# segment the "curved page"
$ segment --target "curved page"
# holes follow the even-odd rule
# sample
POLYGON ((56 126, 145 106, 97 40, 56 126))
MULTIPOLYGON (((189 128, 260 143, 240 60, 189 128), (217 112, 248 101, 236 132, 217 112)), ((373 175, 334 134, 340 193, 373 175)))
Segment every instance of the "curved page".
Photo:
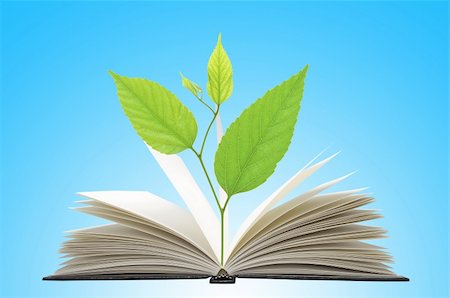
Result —
POLYGON ((214 251, 190 213, 174 204, 148 192, 140 191, 98 191, 94 192, 85 192, 79 193, 80 195, 124 211, 131 213, 149 220, 165 227, 176 233, 183 238, 201 248, 212 258, 217 260, 214 251))
POLYGON ((160 153, 149 146, 146 145, 148 149, 154 157, 176 190, 184 201, 198 225, 213 249, 217 259, 220 257, 220 224, 211 206, 183 161, 178 155, 168 155, 160 153))
POLYGON ((318 155, 312 160, 303 168, 299 171, 286 182, 270 196, 257 207, 244 222, 239 229, 234 239, 229 252, 226 256, 226 260, 230 256, 234 249, 244 236, 255 223, 266 213, 280 200, 307 178, 310 176, 337 155, 339 152, 321 161, 310 166, 322 153, 318 155))

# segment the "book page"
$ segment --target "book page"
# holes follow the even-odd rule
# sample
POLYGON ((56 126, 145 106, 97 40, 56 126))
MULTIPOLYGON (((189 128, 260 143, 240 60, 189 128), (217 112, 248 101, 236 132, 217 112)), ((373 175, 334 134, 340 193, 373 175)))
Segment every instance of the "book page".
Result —
POLYGON ((252 226, 266 213, 280 200, 307 178, 336 156, 339 152, 327 158, 310 166, 322 153, 318 155, 313 159, 304 167, 300 170, 256 208, 244 222, 239 229, 230 247, 229 253, 226 255, 225 262, 232 253, 234 252, 237 245, 252 226))
MULTIPOLYGON (((150 235, 154 238, 163 239, 168 242, 188 250, 195 251, 202 251, 206 258, 210 258, 207 252, 190 240, 178 235, 176 232, 166 227, 138 216, 132 213, 124 211, 97 201, 89 200, 83 202, 86 206, 74 208, 74 210, 102 218, 128 228, 132 228, 135 232, 144 233, 150 235)), ((77 233, 80 231, 78 230, 70 232, 73 233, 77 233)), ((210 254, 214 257, 214 255, 210 250, 210 254)), ((84 229, 81 230, 83 233, 84 229)))
POLYGON ((146 145, 148 149, 154 157, 172 184, 183 200, 211 246, 218 259, 220 256, 220 224, 211 206, 187 167, 181 158, 177 154, 168 155, 160 153, 149 146, 146 145))
MULTIPOLYGON (((272 210, 268 210, 257 219, 253 224, 241 238, 241 240, 237 243, 233 249, 233 253, 235 253, 244 245, 255 235, 264 228, 269 225, 274 221, 279 218, 285 213, 296 206, 301 204, 311 199, 316 195, 325 190, 335 185, 345 179, 349 177, 352 173, 351 173, 338 178, 315 187, 278 207, 272 210)), ((343 193, 337 193, 333 195, 338 198, 344 195, 343 193)), ((360 189, 349 191, 349 194, 359 191, 360 189)), ((311 203, 314 205, 319 203, 316 200, 311 203)))
MULTIPOLYGON (((372 239, 383 237, 384 231, 378 228, 354 224, 343 224, 321 228, 311 229, 307 227, 300 227, 297 229, 288 231, 286 235, 274 242, 270 238, 267 243, 251 252, 249 251, 243 259, 227 268, 228 272, 235 274, 255 268, 267 265, 273 265, 278 266, 282 264, 288 265, 294 268, 301 264, 310 264, 321 265, 333 268, 344 268, 352 270, 357 274, 364 272, 368 273, 383 274, 393 274, 387 271, 388 267, 385 263, 390 261, 390 256, 382 250, 379 250, 374 246, 369 249, 361 247, 359 240, 372 239), (337 248, 339 244, 346 244, 345 249, 337 248)), ((287 271, 281 274, 294 274, 296 273, 287 271)))
POLYGON ((56 272, 55 276, 92 274, 96 273, 103 274, 119 273, 124 270, 135 273, 139 272, 161 274, 167 272, 205 274, 213 276, 221 267, 208 258, 196 247, 189 248, 184 241, 169 233, 161 234, 161 230, 155 229, 145 229, 146 233, 121 224, 111 224, 96 227, 71 231, 68 236, 69 240, 65 241, 60 251, 68 259, 63 263, 64 267, 56 272), (168 267, 155 269, 163 260, 168 267), (99 269, 98 264, 103 264, 99 269))
POLYGON ((259 221, 271 223, 264 228, 260 227, 259 232, 254 234, 250 240, 246 242, 245 246, 240 248, 237 253, 230 258, 227 266, 242 262, 242 260, 248 257, 255 257, 260 254, 266 254, 265 247, 284 242, 292 238, 298 237, 299 242, 307 236, 301 236, 323 229, 335 227, 341 224, 346 224, 379 218, 378 214, 372 210, 352 210, 369 203, 373 200, 361 194, 349 194, 349 191, 315 196, 305 201, 301 202, 298 206, 280 214, 281 208, 273 209, 259 221), (270 217, 274 218, 272 223, 270 217))
POLYGON ((380 215, 374 210, 358 209, 374 200, 361 192, 364 188, 356 189, 325 194, 318 193, 346 178, 346 176, 324 183, 301 195, 267 212, 249 231, 244 237, 244 245, 237 249, 237 253, 231 256, 226 265, 227 271, 233 274, 292 274, 327 275, 327 270, 343 270, 342 274, 349 274, 355 276, 369 275, 376 277, 380 275, 393 276, 387 264, 393 260, 382 248, 360 241, 385 237, 385 231, 379 228, 362 225, 358 223, 380 218, 380 215), (321 266, 319 270, 303 267, 308 265, 321 266))
POLYGON ((87 192, 79 193, 80 195, 130 213, 156 223, 173 231, 183 238, 194 244, 206 252, 213 258, 218 260, 210 244, 190 213, 174 204, 148 192, 140 191, 97 191, 95 192, 87 192))

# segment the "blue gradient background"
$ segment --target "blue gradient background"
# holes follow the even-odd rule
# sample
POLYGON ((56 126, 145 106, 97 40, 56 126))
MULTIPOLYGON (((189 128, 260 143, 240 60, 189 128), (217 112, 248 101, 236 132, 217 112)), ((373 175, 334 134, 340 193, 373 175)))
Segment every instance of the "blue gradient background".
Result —
MULTIPOLYGON (((2 2, 2 56, 2 110, 1 285, 2 297, 77 297, 225 296, 380 297, 447 297, 448 290, 448 2, 302 2, 167 3, 69 2, 2 2), (381 210, 385 218, 375 222, 388 230, 390 238, 375 242, 388 248, 395 258, 394 271, 412 279, 409 283, 330 282, 250 280, 238 280, 235 286, 208 285, 208 281, 77 282, 42 282, 41 278, 56 271, 60 260, 57 250, 64 239, 63 231, 98 224, 104 221, 71 211, 78 191, 103 190, 148 190, 182 205, 181 201, 139 139, 121 110, 108 68, 125 75, 146 77, 161 83, 176 93, 193 111, 203 129, 210 117, 207 111, 180 86, 179 71, 204 86, 206 81, 206 64, 218 33, 222 31, 224 44, 233 63, 235 85, 234 96, 223 106, 222 117, 226 127, 247 106, 271 87, 292 75, 308 63, 310 67, 300 118, 292 145, 273 177, 257 190, 235 197, 230 204, 233 231, 252 209, 287 178, 324 148, 328 154, 343 150, 337 158, 291 195, 317 184, 359 168, 358 173, 334 189, 368 186, 377 200, 371 207, 381 210)), ((199 167, 188 153, 181 153, 196 175, 202 177, 199 167)), ((211 136, 206 156, 207 163, 212 166, 215 138, 211 136)), ((209 195, 204 178, 199 181, 209 195)))

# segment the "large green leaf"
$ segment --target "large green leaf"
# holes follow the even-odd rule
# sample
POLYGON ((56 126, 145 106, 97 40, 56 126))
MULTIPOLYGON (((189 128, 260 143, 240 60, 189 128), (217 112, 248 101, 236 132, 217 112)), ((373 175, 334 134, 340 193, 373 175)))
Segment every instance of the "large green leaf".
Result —
POLYGON ((219 34, 217 44, 209 60, 207 68, 208 78, 207 87, 207 91, 212 100, 217 104, 221 104, 231 96, 233 90, 232 71, 232 66, 229 58, 222 45, 221 40, 221 34, 219 34))
POLYGON ((307 65, 303 70, 269 91, 249 107, 230 125, 222 139, 215 156, 214 168, 217 179, 220 185, 226 192, 229 197, 235 194, 252 190, 266 181, 273 173, 277 164, 285 154, 290 144, 297 118, 303 93, 304 81, 307 70, 307 65))
POLYGON ((192 113, 178 100, 176 96, 164 87, 155 82, 144 79, 123 77, 110 71, 116 85, 120 102, 125 113, 131 122, 138 135, 149 145, 154 149, 162 153, 169 154, 175 154, 193 146, 197 133, 197 123, 192 113))

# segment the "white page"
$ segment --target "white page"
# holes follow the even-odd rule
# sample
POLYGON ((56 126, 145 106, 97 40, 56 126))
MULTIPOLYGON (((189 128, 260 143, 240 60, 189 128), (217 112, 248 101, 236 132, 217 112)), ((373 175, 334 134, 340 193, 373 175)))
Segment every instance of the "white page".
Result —
MULTIPOLYGON (((348 177, 354 173, 351 173, 333 180, 327 182, 315 187, 291 200, 276 208, 267 211, 257 220, 253 224, 241 238, 241 239, 233 248, 233 252, 235 252, 248 242, 251 238, 263 229, 273 223, 276 219, 281 218, 287 212, 297 206, 313 198, 318 194, 323 191, 335 185, 348 177)), ((336 192, 338 193, 329 194, 327 197, 331 198, 343 196, 344 192, 336 192)), ((353 189, 349 194, 354 191, 353 189)), ((313 206, 316 202, 315 200, 313 206)))
POLYGON ((148 192, 142 191, 97 191, 95 192, 83 192, 78 194, 80 195, 103 203, 144 218, 170 229, 186 240, 204 249, 213 258, 215 254, 212 248, 192 216, 189 212, 168 201, 148 192))
POLYGON ((181 158, 177 154, 170 155, 162 154, 146 145, 148 149, 154 157, 162 169, 189 209, 208 241, 218 259, 220 259, 220 224, 211 206, 187 167, 181 158))
MULTIPOLYGON (((334 200, 346 197, 357 193, 363 191, 368 188, 360 188, 349 190, 336 192, 325 194, 318 194, 329 188, 337 184, 351 176, 354 172, 351 173, 321 184, 300 195, 277 207, 267 212, 264 216, 264 220, 263 224, 266 226, 270 225, 273 221, 282 216, 286 213, 304 203, 310 199, 316 198, 312 203, 312 206, 316 206, 324 202, 323 197, 329 203, 333 202, 334 200)), ((304 213, 310 210, 308 209, 303 209, 304 213)))
MULTIPOLYGON (((135 255, 134 250, 136 250, 136 254, 143 255, 149 253, 145 258, 152 258, 152 251, 159 254, 167 252, 167 256, 175 256, 179 258, 185 258, 191 262, 195 262, 200 265, 213 271, 217 270, 217 264, 207 258, 197 249, 186 248, 184 241, 173 234, 168 233, 164 233, 162 239, 160 233, 157 235, 152 233, 158 229, 153 229, 151 234, 120 224, 110 224, 99 226, 73 231, 70 235, 70 240, 63 243, 62 253, 72 255, 67 257, 79 256, 83 257, 93 251, 95 251, 94 255, 99 255, 99 250, 105 251, 107 256, 109 252, 123 250, 122 255, 128 254, 135 255), (109 247, 104 246, 109 243, 109 247)), ((75 264, 79 262, 72 259, 64 263, 72 262, 75 264)))
POLYGON ((240 227, 230 247, 229 252, 226 256, 226 260, 234 248, 243 237, 248 230, 266 213, 280 200, 307 178, 310 176, 337 155, 339 152, 311 166, 309 165, 316 160, 322 153, 318 155, 313 159, 303 168, 294 175, 270 196, 257 207, 244 222, 240 227))

